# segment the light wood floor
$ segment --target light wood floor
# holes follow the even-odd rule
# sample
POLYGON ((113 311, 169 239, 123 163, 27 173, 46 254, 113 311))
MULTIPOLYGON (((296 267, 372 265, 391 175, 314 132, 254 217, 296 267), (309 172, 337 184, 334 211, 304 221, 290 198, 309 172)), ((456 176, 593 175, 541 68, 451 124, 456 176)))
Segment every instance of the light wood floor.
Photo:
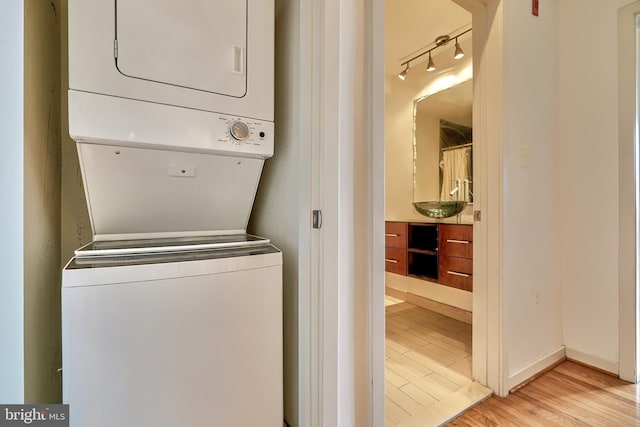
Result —
POLYGON ((565 362, 549 372, 505 398, 493 397, 471 409, 447 425, 450 426, 616 426, 640 426, 640 390, 637 385, 624 382, 612 376, 572 362, 565 362))
POLYGON ((459 321, 386 295, 386 349, 385 374, 386 426, 411 425, 426 412, 432 411, 433 407, 444 402, 471 384, 471 325, 459 321))

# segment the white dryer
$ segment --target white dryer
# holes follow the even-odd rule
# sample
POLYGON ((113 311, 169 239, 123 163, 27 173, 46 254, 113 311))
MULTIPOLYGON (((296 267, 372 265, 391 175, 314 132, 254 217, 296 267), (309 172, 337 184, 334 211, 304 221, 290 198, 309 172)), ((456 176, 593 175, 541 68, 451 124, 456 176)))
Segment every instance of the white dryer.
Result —
POLYGON ((69 129, 77 147, 94 238, 92 243, 78 250, 63 272, 62 304, 63 362, 63 402, 69 404, 71 427, 142 426, 282 426, 282 254, 267 239, 245 234, 264 161, 273 154, 273 51, 274 19, 273 0, 69 0, 69 129))

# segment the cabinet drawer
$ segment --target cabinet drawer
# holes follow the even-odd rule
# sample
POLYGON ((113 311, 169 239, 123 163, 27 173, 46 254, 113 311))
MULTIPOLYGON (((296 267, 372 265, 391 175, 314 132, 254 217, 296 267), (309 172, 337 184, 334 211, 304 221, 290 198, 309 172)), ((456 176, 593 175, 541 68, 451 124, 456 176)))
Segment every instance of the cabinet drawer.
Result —
POLYGON ((385 269, 386 271, 398 274, 405 275, 407 274, 407 253, 405 249, 397 248, 393 248, 387 247, 385 250, 385 269))
POLYGON ((439 276, 438 280, 441 284, 453 287, 467 291, 472 291, 472 283, 473 261, 468 259, 444 256, 441 256, 440 261, 439 276))
POLYGON ((469 274, 473 274, 473 260, 465 258, 461 258, 441 255, 440 258, 440 266, 442 270, 449 270, 461 273, 469 274))
POLYGON ((385 247, 399 248, 406 249, 407 247, 407 223, 403 222, 385 222, 385 247))
POLYGON ((446 239, 473 241, 473 225, 462 225, 444 224, 440 224, 440 228, 441 236, 446 239))
POLYGON ((445 272, 445 273, 440 275, 439 280, 440 284, 471 292, 473 291, 473 285, 471 276, 467 277, 460 276, 445 272))
POLYGON ((472 226, 460 225, 440 225, 440 254, 445 255, 470 259, 473 257, 473 230, 472 226))

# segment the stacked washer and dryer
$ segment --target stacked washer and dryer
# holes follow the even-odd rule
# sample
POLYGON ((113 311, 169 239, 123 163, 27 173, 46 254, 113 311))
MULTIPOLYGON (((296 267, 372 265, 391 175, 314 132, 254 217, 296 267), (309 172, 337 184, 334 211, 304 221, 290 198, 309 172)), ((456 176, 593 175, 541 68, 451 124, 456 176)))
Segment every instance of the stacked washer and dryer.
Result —
POLYGON ((69 130, 76 142, 93 233, 93 242, 77 250, 63 272, 62 304, 63 362, 63 402, 69 404, 71 427, 208 426, 282 426, 282 255, 267 239, 245 234, 263 164, 273 154, 274 0, 69 0, 69 130))

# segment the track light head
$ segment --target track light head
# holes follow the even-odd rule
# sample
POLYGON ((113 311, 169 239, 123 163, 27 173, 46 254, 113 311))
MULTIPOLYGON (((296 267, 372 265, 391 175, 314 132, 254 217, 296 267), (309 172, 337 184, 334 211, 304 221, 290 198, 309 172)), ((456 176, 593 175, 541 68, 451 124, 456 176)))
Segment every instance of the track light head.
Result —
POLYGON ((409 65, 407 62, 405 69, 398 74, 398 78, 403 81, 406 79, 407 74, 409 70, 409 65))
POLYGON ((435 70, 436 68, 431 56, 431 52, 429 52, 428 62, 427 66, 426 71, 430 72, 435 70))
POLYGON ((458 41, 457 37, 456 36, 455 43, 455 48, 454 59, 461 59, 463 56, 464 58, 464 53, 459 44, 458 41))

